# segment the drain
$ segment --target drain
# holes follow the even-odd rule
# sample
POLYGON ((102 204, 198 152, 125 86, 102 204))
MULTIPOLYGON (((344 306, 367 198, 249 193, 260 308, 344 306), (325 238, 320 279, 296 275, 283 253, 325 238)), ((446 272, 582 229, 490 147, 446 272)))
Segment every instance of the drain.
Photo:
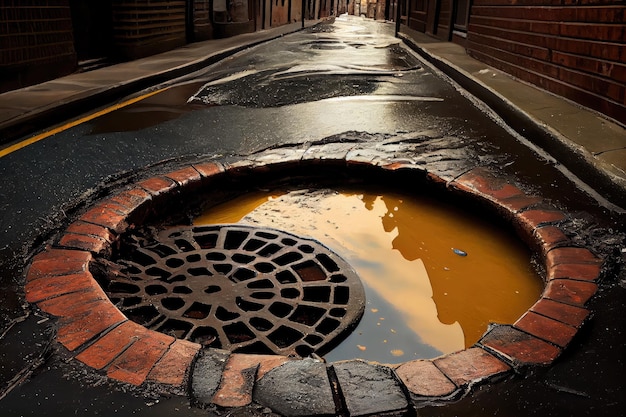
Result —
POLYGON ((210 347, 221 348, 237 352, 308 355, 313 352, 325 353, 340 341, 341 337, 356 326, 364 311, 365 297, 363 287, 356 273, 344 260, 317 241, 274 229, 239 225, 213 225, 207 226, 170 228, 157 233, 133 232, 122 239, 117 263, 121 265, 121 274, 108 277, 104 286, 110 298, 128 318, 149 328, 210 347))

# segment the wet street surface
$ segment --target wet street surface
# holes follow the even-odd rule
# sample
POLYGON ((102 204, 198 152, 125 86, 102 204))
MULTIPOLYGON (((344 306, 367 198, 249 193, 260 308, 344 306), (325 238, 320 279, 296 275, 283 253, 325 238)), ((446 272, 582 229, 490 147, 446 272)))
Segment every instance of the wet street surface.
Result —
MULTIPOLYGON (((423 62, 393 36, 393 25, 365 20, 337 18, 334 22, 321 25, 239 53, 201 71, 149 90, 157 94, 64 131, 0 158, 0 172, 4 178, 0 191, 0 408, 3 416, 34 415, 206 415, 208 411, 192 406, 185 397, 161 396, 158 386, 136 388, 113 382, 73 360, 54 340, 56 323, 24 300, 24 272, 29 260, 93 203, 128 184, 199 161, 235 162, 261 150, 287 148, 309 144, 412 143, 416 161, 445 180, 452 180, 475 167, 488 167, 518 180, 516 185, 529 193, 543 196, 558 208, 574 215, 564 227, 572 230, 572 239, 607 259, 599 292, 589 304, 593 315, 555 364, 508 377, 505 381, 478 387, 473 394, 450 404, 419 409, 419 416, 554 416, 620 416, 624 407, 624 325, 626 276, 624 270, 624 210, 593 194, 556 161, 510 131, 492 114, 423 62)), ((252 406, 229 415, 270 415, 265 407, 252 406)))

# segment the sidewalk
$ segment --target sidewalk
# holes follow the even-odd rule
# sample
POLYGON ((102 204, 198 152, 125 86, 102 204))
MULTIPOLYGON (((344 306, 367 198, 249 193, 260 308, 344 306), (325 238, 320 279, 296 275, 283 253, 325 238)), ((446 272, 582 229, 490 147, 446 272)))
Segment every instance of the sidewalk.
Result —
POLYGON ((517 80, 512 76, 470 57, 460 45, 435 39, 425 34, 404 28, 398 36, 424 58, 494 110, 513 129, 536 145, 543 149, 581 179, 614 204, 626 209, 626 129, 596 112, 586 109, 572 102, 528 84, 517 80))
MULTIPOLYGON (((193 43, 177 49, 133 61, 113 65, 87 72, 77 73, 21 89, 0 94, 0 148, 19 138, 81 114, 88 110, 103 106, 145 88, 191 73, 245 49, 302 29, 302 21, 269 29, 227 38, 193 43)), ((305 27, 310 27, 320 22, 319 20, 305 21, 305 27)))
MULTIPOLYGON (((438 40, 421 33, 405 29, 398 36, 427 60, 493 109, 515 130, 547 152, 611 202, 626 208, 626 132, 625 128, 566 100, 519 81, 508 75, 468 56, 460 45, 438 40)), ((0 146, 9 144, 20 137, 50 126, 59 120, 66 120, 82 113, 87 109, 103 106, 141 89, 187 74, 254 45, 300 30, 303 24, 299 22, 257 32, 190 44, 178 49, 134 61, 118 64, 88 72, 78 73, 29 87, 0 94, 0 146)), ((320 21, 305 21, 305 27, 313 26, 320 21)))

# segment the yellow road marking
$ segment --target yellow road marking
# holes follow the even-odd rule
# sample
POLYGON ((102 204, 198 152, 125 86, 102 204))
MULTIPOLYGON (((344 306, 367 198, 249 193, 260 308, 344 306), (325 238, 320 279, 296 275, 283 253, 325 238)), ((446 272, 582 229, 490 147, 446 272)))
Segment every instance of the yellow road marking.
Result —
POLYGON ((119 109, 127 106, 166 90, 167 88, 155 91, 136 97, 86 116, 68 123, 64 125, 42 133, 8 147, 4 149, 0 150, 0 158, 39 141, 73 127, 119 109))

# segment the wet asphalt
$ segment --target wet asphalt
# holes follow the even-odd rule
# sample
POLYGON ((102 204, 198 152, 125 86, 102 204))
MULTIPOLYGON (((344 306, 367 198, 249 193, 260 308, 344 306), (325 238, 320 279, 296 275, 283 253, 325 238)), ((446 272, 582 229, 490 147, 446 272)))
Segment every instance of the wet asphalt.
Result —
MULTIPOLYGON (((137 389, 115 384, 74 362, 67 364, 65 352, 52 341, 56 325, 26 304, 23 298, 23 273, 31 255, 48 243, 87 206, 120 187, 188 163, 203 160, 231 161, 264 149, 304 143, 343 141, 377 141, 399 135, 427 131, 430 138, 423 151, 451 179, 476 166, 493 167, 517 178, 521 187, 549 198, 554 205, 576 215, 576 229, 583 231, 579 239, 611 259, 598 295, 591 302, 592 317, 558 361, 549 368, 531 370, 495 384, 478 387, 473 394, 454 403, 417 410, 420 416, 586 416, 622 415, 624 407, 624 302, 626 278, 620 248, 624 247, 623 215, 601 199, 590 196, 564 167, 503 125, 494 115, 421 60, 393 36, 393 24, 340 19, 243 51, 203 70, 150 89, 163 91, 142 101, 81 124, 1 158, 0 173, 4 180, 0 192, 0 407, 3 416, 34 415, 206 415, 207 411, 193 407, 185 397, 164 398, 152 387, 137 389)), ((251 407, 231 415, 268 414, 266 409, 251 407)))

